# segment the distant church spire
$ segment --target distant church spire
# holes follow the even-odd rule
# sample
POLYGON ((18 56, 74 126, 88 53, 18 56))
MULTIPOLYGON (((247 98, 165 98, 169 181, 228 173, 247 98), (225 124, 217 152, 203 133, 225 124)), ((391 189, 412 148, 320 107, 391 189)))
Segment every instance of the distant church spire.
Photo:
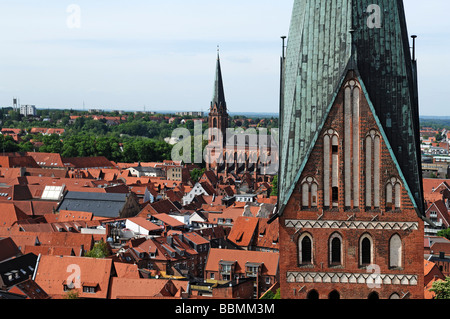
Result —
POLYGON ((223 85, 223 81, 221 69, 219 50, 219 46, 218 45, 217 52, 217 56, 216 71, 214 89, 213 96, 211 104, 211 108, 212 108, 216 105, 218 109, 222 109, 226 111, 226 104, 224 90, 223 85))
MULTIPOLYGON (((208 120, 209 128, 215 128, 219 129, 223 137, 225 137, 228 126, 229 119, 227 111, 227 107, 225 99, 222 74, 220 62, 219 47, 217 49, 217 58, 215 79, 213 95, 211 103, 209 116, 208 120)), ((223 138, 223 143, 225 146, 225 138, 223 138)), ((212 136, 210 142, 214 140, 212 136)))

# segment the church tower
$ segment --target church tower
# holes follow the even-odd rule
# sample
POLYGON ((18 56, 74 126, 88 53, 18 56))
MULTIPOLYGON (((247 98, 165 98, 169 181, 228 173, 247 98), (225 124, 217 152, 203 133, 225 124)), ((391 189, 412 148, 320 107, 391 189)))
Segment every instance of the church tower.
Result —
MULTIPOLYGON (((210 110, 208 120, 208 127, 211 129, 217 129, 221 133, 222 137, 222 146, 225 146, 226 134, 228 126, 229 118, 227 111, 227 106, 225 98, 221 68, 219 52, 218 51, 216 66, 216 71, 214 87, 213 95, 210 107, 210 110)), ((216 142, 217 136, 211 133, 209 143, 216 142)))
POLYGON ((412 61, 402 0, 295 0, 284 63, 281 114, 279 192, 278 217, 280 224, 280 274, 281 296, 288 299, 325 298, 359 299, 374 298, 423 298, 423 260, 424 214, 419 137, 416 61, 412 61))

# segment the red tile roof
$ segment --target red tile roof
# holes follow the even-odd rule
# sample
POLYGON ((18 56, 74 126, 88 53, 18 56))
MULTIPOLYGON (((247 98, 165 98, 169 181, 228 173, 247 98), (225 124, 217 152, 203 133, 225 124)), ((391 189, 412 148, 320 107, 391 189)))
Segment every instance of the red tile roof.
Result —
POLYGON ((0 156, 0 166, 3 167, 11 168, 18 167, 23 167, 40 168, 40 167, 31 156, 0 156))
POLYGON ((26 154, 34 159, 39 166, 44 167, 64 168, 65 166, 62 160, 62 158, 60 154, 56 153, 49 153, 31 152, 27 152, 26 154))
POLYGON ((78 290, 80 298, 95 298, 106 299, 109 287, 112 267, 112 259, 102 259, 81 257, 65 256, 63 257, 42 255, 36 269, 36 276, 35 280, 37 284, 53 298, 57 299, 65 297, 64 284, 78 284, 81 286, 78 290), (83 292, 83 287, 97 287, 95 293, 83 292))
POLYGON ((220 261, 227 261, 236 262, 235 273, 238 274, 245 274, 246 270, 246 262, 257 263, 263 263, 262 271, 262 275, 276 276, 278 273, 278 269, 279 253, 272 252, 250 251, 242 250, 220 249, 212 248, 209 253, 205 271, 212 272, 219 272, 219 265, 220 261))
POLYGON ((63 162, 65 166, 65 167, 76 168, 115 168, 114 164, 111 163, 106 157, 102 156, 97 156, 99 157, 87 157, 67 158, 63 158, 63 162))
POLYGON ((8 259, 13 258, 19 255, 20 254, 20 250, 12 239, 13 238, 7 237, 9 238, 0 238, 0 262, 1 262, 8 259))
POLYGON ((117 277, 122 278, 136 279, 140 278, 140 275, 138 267, 136 264, 131 264, 118 262, 114 262, 114 267, 116 271, 117 277))
POLYGON ((50 298, 46 292, 38 285, 37 286, 36 282, 30 279, 28 279, 24 281, 17 284, 9 289, 8 292, 17 294, 22 295, 26 297, 26 299, 48 299, 50 298))
POLYGON ((91 221, 93 218, 93 213, 89 212, 69 211, 64 210, 60 210, 58 215, 57 213, 59 223, 60 222, 71 221, 91 221))
POLYGON ((258 226, 257 243, 257 247, 263 247, 269 249, 274 249, 279 250, 279 220, 277 219, 270 224, 268 224, 269 218, 260 218, 258 226))
POLYGON ((228 236, 228 240, 229 240, 238 246, 245 247, 249 247, 253 242, 254 235, 256 232, 258 225, 259 219, 255 217, 243 217, 241 216, 236 219, 228 236))
POLYGON ((11 203, 0 203, 0 226, 11 226, 19 221, 28 219, 30 217, 27 215, 21 210, 18 207, 11 203))
MULTIPOLYGON (((171 280, 163 279, 142 279, 122 278, 114 277, 111 281, 111 288, 110 299, 150 299, 156 297, 173 297, 177 294, 178 290, 171 280)), ((186 286, 187 288, 187 281, 186 286)))
POLYGON ((39 254, 43 255, 64 256, 76 256, 76 253, 74 251, 72 247, 60 246, 38 246, 26 245, 23 249, 23 253, 25 254, 32 253, 36 255, 40 255, 39 254))
POLYGON ((128 218, 128 220, 140 226, 149 231, 156 231, 161 230, 161 228, 155 224, 142 217, 135 217, 131 218, 128 218))

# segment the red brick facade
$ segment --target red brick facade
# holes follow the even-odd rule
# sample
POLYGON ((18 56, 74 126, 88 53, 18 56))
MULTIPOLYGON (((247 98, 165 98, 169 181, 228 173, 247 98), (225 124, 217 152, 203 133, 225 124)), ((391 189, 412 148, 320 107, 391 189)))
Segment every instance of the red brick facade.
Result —
MULTIPOLYGON (((280 219, 280 281, 282 298, 308 298, 310 292, 314 290, 321 299, 336 297, 343 299, 367 299, 373 292, 380 299, 397 297, 402 298, 423 298, 423 252, 424 222, 418 217, 406 188, 370 108, 362 88, 360 90, 359 139, 360 143, 359 164, 359 206, 355 208, 353 198, 350 207, 345 207, 345 178, 344 155, 345 145, 344 96, 345 84, 353 79, 358 83, 352 71, 348 75, 338 94, 296 187, 280 219), (333 150, 338 154, 338 179, 339 185, 334 200, 336 207, 324 205, 324 134, 332 128, 337 134, 339 142, 338 148, 333 150), (365 207, 366 187, 366 163, 365 140, 370 131, 375 131, 381 140, 379 166, 379 194, 375 194, 372 186, 371 197, 379 196, 379 204, 376 208, 372 199, 372 207, 365 207), (316 206, 311 206, 311 197, 307 208, 302 200, 302 182, 308 177, 314 178, 317 186, 316 206), (401 183, 401 207, 395 207, 393 198, 388 205, 386 201, 386 185, 393 176, 401 183), (305 263, 301 262, 301 241, 307 235, 311 240, 311 254, 311 261, 305 263), (396 246, 400 261, 397 267, 390 267, 390 259, 394 258, 390 244, 395 238, 400 238, 401 243, 396 246), (369 238, 371 244, 369 252, 370 262, 362 265, 363 237, 369 238), (338 262, 332 262, 332 241, 336 236, 340 241, 340 257, 338 262), (368 264, 376 265, 372 270, 368 264)), ((371 161, 372 173, 377 162, 371 161)))

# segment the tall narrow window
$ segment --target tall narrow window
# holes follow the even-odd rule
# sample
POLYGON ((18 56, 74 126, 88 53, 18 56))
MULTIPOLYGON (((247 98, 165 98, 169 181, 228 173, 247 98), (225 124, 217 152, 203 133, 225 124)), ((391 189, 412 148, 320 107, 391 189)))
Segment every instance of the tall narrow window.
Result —
POLYGON ((359 207, 360 185, 359 186, 360 180, 360 127, 359 123, 360 117, 360 88, 355 86, 353 93, 353 203, 353 207, 359 207))
POLYGON ((352 199, 352 135, 353 134, 352 127, 353 122, 352 109, 352 105, 351 100, 352 96, 352 87, 348 86, 345 90, 344 109, 344 129, 345 133, 344 146, 344 175, 345 207, 350 207, 352 199))
POLYGON ((324 141, 324 174, 323 172, 324 180, 324 206, 326 207, 330 207, 330 143, 331 145, 330 136, 326 135, 325 134, 324 141))
POLYGON ((396 209, 400 209, 401 203, 401 187, 400 183, 396 183, 395 186, 395 207, 396 209))
POLYGON ((380 180, 381 172, 380 174, 381 156, 381 139, 377 131, 371 130, 366 137, 366 141, 365 146, 366 150, 365 154, 366 158, 365 163, 366 193, 365 191, 366 205, 367 208, 371 209, 372 207, 376 209, 380 207, 380 180))
POLYGON ((337 203, 338 201, 339 195, 338 197, 339 193, 338 194, 339 190, 338 187, 332 187, 332 199, 333 203, 337 203))
POLYGON ((389 266, 393 268, 397 268, 402 266, 402 242, 400 236, 396 234, 396 235, 392 236, 389 243, 390 250, 389 251, 389 266))
POLYGON ((305 208, 309 207, 309 185, 307 183, 303 183, 302 188, 302 206, 305 208))
POLYGON ((339 265, 341 265, 342 261, 342 250, 341 246, 342 244, 340 236, 337 234, 335 234, 331 236, 330 241, 330 264, 334 266, 339 265))
POLYGON ((338 206, 339 194, 339 143, 338 138, 335 134, 332 139, 332 203, 333 207, 337 207, 338 206))
POLYGON ((367 266, 371 264, 372 264, 372 241, 370 237, 371 236, 366 235, 364 236, 363 236, 360 242, 360 265, 363 266, 367 266))
POLYGON ((310 208, 317 207, 317 190, 318 188, 316 179, 312 177, 308 177, 304 179, 303 180, 301 185, 302 199, 302 208, 310 208))
POLYGON ((365 177, 366 181, 365 192, 366 207, 370 208, 372 205, 372 140, 370 136, 366 136, 366 158, 365 177))
POLYGON ((393 210, 400 209, 401 205, 401 184, 399 179, 395 177, 391 177, 387 183, 386 186, 386 210, 388 211, 393 210))
POLYGON ((302 265, 308 264, 312 264, 313 256, 313 251, 312 244, 313 246, 312 240, 309 234, 305 234, 299 238, 299 263, 302 265))
POLYGON ((379 209, 380 205, 380 168, 381 170, 380 164, 381 158, 380 160, 381 153, 380 155, 381 149, 381 141, 380 136, 376 135, 374 139, 374 207, 379 209))
POLYGON ((324 172, 323 176, 324 180, 324 207, 338 207, 338 198, 333 196, 333 188, 339 188, 339 139, 336 131, 330 129, 325 133, 324 140, 324 150, 323 154, 324 158, 324 172))
POLYGON ((360 129, 359 125, 360 113, 360 89, 357 83, 357 81, 352 79, 346 83, 344 94, 344 176, 344 205, 348 208, 352 206, 357 208, 359 205, 359 188, 360 170, 359 172, 360 158, 360 144, 360 129))

